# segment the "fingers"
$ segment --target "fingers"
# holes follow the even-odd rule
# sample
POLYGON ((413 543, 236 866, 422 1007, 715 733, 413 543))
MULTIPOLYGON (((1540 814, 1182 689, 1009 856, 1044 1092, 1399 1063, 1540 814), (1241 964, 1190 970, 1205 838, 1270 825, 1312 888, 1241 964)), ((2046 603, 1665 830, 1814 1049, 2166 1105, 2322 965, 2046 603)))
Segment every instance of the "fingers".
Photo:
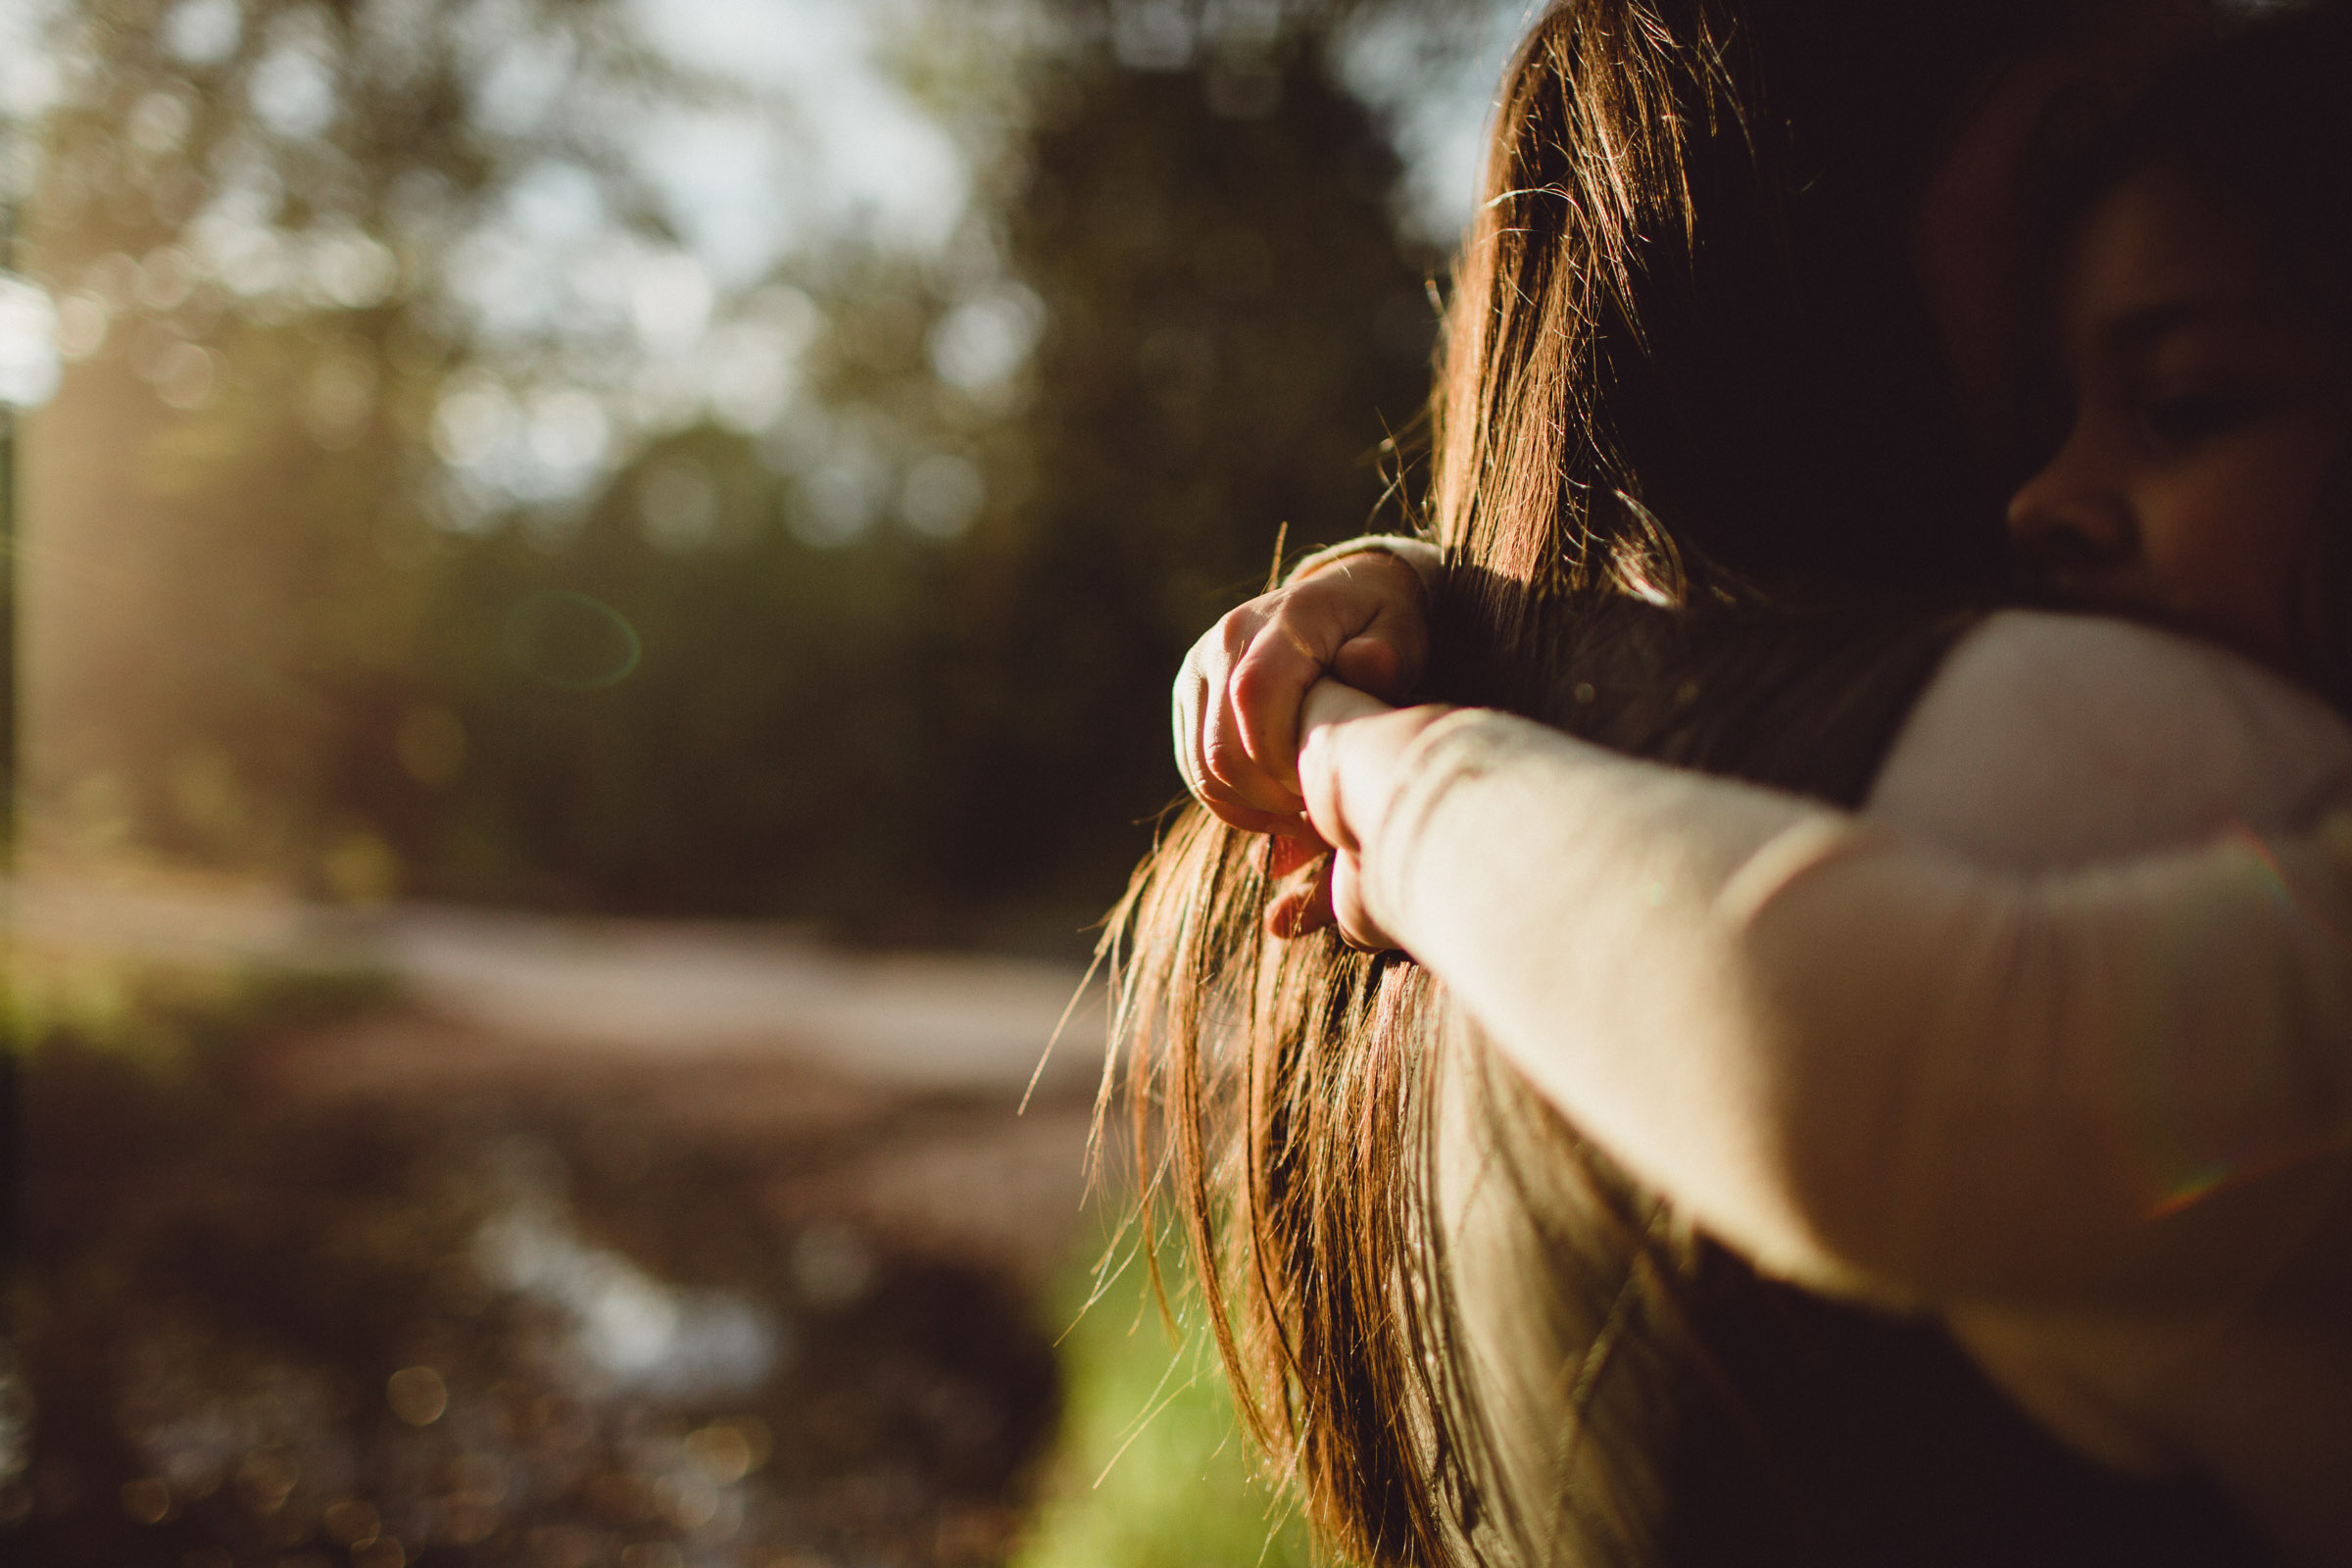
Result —
POLYGON ((1265 850, 1267 874, 1278 880, 1285 879, 1313 864, 1329 852, 1329 846, 1317 838, 1282 835, 1269 837, 1265 850))
POLYGON ((1279 813, 1266 811, 1208 794, 1201 794, 1198 797, 1206 808, 1221 820, 1246 832, 1263 834, 1279 840, 1287 840, 1313 831, 1298 812, 1279 813))
POLYGON ((1333 924, 1329 875, 1330 859, 1324 857, 1285 882, 1270 901, 1264 916, 1264 928, 1271 935, 1288 941, 1305 936, 1333 924))
POLYGON ((1269 606, 1264 619, 1236 658, 1226 693, 1243 752, 1259 772, 1295 792, 1299 704, 1313 684, 1331 674, 1368 691, 1396 692, 1417 676, 1425 657, 1426 636, 1418 583, 1407 568, 1384 556, 1385 569, 1334 567, 1257 603, 1269 606), (1343 661, 1366 679, 1352 681, 1339 667, 1343 661))
POLYGON ((1421 676, 1428 659, 1428 622, 1416 584, 1413 596, 1384 599, 1370 621, 1335 651, 1330 672, 1348 684, 1392 703, 1401 702, 1421 676))
POLYGON ((1294 618, 1274 617, 1235 663, 1225 691, 1225 713, 1230 732, 1216 738, 1239 750, 1232 761, 1236 771, 1279 789, 1296 810, 1296 759, 1299 706, 1307 689, 1323 676, 1340 644, 1336 641, 1314 640, 1294 618))
POLYGON ((1393 642, 1368 635, 1360 635, 1340 646, 1328 673, 1346 684, 1387 701, 1394 701, 1402 694, 1405 684, 1402 678, 1403 658, 1393 642))
POLYGON ((1210 767, 1241 795, 1262 808, 1273 808, 1275 790, 1286 808, 1297 809, 1295 758, 1299 741, 1298 709, 1308 688, 1345 661, 1370 690, 1396 693, 1417 677, 1426 658, 1426 629, 1419 583, 1408 566, 1375 553, 1354 564, 1335 566, 1257 601, 1227 618, 1223 643, 1230 665, 1222 704, 1204 706, 1210 767))
POLYGON ((1200 741, 1205 776, 1215 784, 1214 795, 1248 810, 1296 817, 1299 810, 1293 760, 1285 747, 1295 747, 1296 712, 1302 691, 1321 673, 1316 652, 1282 612, 1280 596, 1268 596, 1230 613, 1218 627, 1222 677, 1204 698, 1200 741))
POLYGON ((1178 675, 1171 698, 1175 756, 1188 789, 1220 819, 1248 831, 1276 833, 1300 831, 1299 803, 1294 791, 1257 770, 1240 744, 1238 723, 1230 706, 1226 679, 1233 662, 1227 644, 1250 634, 1250 606, 1230 614, 1194 646, 1178 675))
POLYGON ((1323 881, 1323 893, 1333 922, 1349 946, 1368 952, 1383 952, 1396 945, 1372 916, 1362 897, 1361 862, 1354 854, 1338 853, 1332 858, 1330 875, 1323 881))
MULTIPOLYGON (((1394 945, 1370 913, 1361 896, 1361 864, 1352 845, 1331 850, 1321 839, 1286 839, 1268 843, 1265 868, 1278 881, 1264 916, 1265 930, 1280 939, 1295 939, 1336 924, 1344 940, 1364 951, 1382 951, 1394 945)), ((1322 722, 1311 728, 1310 748, 1327 753, 1331 725, 1341 720, 1334 709, 1339 702, 1389 711, 1385 706, 1327 680, 1309 694, 1308 710, 1321 710, 1322 722)), ((1315 773, 1318 784, 1328 770, 1315 773)))
POLYGON ((1268 843, 1265 864, 1278 885, 1266 910, 1265 927, 1274 936, 1290 940, 1335 924, 1346 942, 1364 951, 1383 951, 1395 945, 1370 912, 1362 894, 1361 864, 1341 798, 1341 772, 1336 756, 1341 727, 1358 718, 1380 718, 1399 710, 1333 679, 1315 682, 1299 707, 1306 742, 1299 763, 1312 837, 1278 839, 1268 843))
POLYGON ((1209 782, 1202 753, 1202 729, 1209 682, 1200 664, 1204 639, 1189 651, 1170 691, 1174 757, 1188 791, 1200 798, 1209 782))
POLYGON ((1335 852, 1319 857, 1286 878, 1269 903, 1263 921, 1268 934, 1290 941, 1335 925, 1348 945, 1368 952, 1383 952, 1396 946, 1371 915, 1361 897, 1360 863, 1353 855, 1335 852))
POLYGON ((1217 817, 1245 830, 1294 834, 1306 831, 1298 774, 1302 707, 1310 688, 1336 669, 1349 684, 1394 697, 1411 686, 1426 659, 1425 610, 1419 580, 1405 564, 1375 550, 1334 564, 1236 610, 1194 646, 1177 680, 1173 708, 1177 760, 1190 789, 1217 817))

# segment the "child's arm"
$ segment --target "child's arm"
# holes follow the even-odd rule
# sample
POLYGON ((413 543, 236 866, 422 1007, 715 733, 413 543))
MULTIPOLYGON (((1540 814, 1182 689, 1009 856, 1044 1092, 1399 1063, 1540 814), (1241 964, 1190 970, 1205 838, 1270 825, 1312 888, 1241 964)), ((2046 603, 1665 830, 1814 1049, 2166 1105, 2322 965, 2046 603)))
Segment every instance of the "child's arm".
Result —
MULTIPOLYGON (((1360 912, 1427 964, 1536 1086, 1634 1169, 1762 1264, 1820 1285, 1942 1299, 2155 1298, 2224 1292, 2300 1238, 2307 1186, 2340 1177, 2352 1104, 2352 834, 2310 829, 2266 846, 2243 833, 2159 858, 2038 877, 1984 867, 1923 838, 1760 789, 1630 760, 1520 720, 1473 710, 1418 725, 1407 714, 1326 732, 1308 765, 1308 797, 1329 794, 1316 825, 1361 847, 1360 912)), ((2195 738, 2212 750, 2282 743, 2255 723, 2195 738)), ((2150 758, 2178 760, 2177 734, 2150 735, 2150 758)), ((2087 721, 2074 731, 2111 749, 2119 734, 2087 721)), ((2187 703, 2179 716, 2210 732, 2214 713, 2187 703)), ((1888 771, 1937 761, 1899 751, 1888 771)))

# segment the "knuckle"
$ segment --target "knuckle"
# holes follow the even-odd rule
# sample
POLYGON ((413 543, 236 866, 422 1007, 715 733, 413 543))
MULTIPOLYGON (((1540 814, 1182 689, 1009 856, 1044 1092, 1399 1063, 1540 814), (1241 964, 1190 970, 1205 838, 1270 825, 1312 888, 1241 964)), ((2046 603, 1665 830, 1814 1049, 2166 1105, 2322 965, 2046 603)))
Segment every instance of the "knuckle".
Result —
POLYGON ((1244 723, 1264 720, 1264 709, 1296 698, 1305 684, 1298 662, 1270 656, 1250 658, 1237 665, 1228 682, 1229 699, 1242 714, 1244 723))
POLYGON ((1221 730, 1208 738, 1201 749, 1205 787, 1209 793, 1232 793, 1254 771, 1254 764, 1238 734, 1221 730))
MULTIPOLYGON (((1274 782, 1244 753, 1237 748, 1220 753, 1200 793, 1204 803, 1251 812, 1281 814, 1293 804, 1284 798, 1287 792, 1274 782)), ((1243 825, 1258 826, 1256 820, 1243 825)))

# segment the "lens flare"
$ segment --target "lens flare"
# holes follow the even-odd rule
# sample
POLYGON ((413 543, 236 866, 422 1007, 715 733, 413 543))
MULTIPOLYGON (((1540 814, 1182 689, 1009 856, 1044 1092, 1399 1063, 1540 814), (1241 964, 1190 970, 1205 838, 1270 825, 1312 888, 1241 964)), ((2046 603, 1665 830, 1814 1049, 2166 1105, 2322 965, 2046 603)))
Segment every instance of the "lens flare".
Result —
POLYGON ((2268 845, 2248 827, 2236 826, 2222 845, 2227 872, 2204 901, 2181 904, 2133 977, 2134 1007, 2127 1071, 2128 1139, 2152 1183, 2151 1218, 2179 1212, 2226 1185, 2270 1171, 2309 1152, 2307 1140, 2281 1139, 2274 1107, 2304 1100, 2311 1063, 2299 1061, 2297 1044, 2306 1032, 2292 957, 2283 945, 2261 941, 2258 928, 2280 923, 2336 946, 2348 946, 2343 932, 2299 895, 2268 845), (2248 971, 2266 961, 2273 972, 2250 984, 2248 971))
POLYGON ((521 600, 509 614, 505 630, 506 649, 513 663, 529 677, 564 691, 591 692, 612 687, 636 669, 643 654, 642 640, 633 624, 615 609, 583 593, 566 590, 540 590, 521 600))

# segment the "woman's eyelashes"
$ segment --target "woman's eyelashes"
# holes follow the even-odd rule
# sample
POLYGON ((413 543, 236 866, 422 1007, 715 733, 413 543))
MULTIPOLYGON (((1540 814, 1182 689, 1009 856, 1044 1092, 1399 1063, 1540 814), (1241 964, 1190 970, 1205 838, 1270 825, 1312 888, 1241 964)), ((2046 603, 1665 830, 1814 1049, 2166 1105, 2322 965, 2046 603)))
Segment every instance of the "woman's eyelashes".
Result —
POLYGON ((2205 441, 2230 434, 2259 416, 2264 402, 2258 390, 2241 385, 2196 387, 2154 392, 2142 398, 2139 422, 2154 445, 2165 452, 2178 453, 2191 450, 2205 441))
POLYGON ((2214 312, 2214 318, 2162 335, 2119 366, 2114 388, 2150 447, 2167 456, 2190 453, 2209 441, 2233 436, 2297 408, 2315 389, 2314 346, 2307 335, 2271 320, 2214 312))

